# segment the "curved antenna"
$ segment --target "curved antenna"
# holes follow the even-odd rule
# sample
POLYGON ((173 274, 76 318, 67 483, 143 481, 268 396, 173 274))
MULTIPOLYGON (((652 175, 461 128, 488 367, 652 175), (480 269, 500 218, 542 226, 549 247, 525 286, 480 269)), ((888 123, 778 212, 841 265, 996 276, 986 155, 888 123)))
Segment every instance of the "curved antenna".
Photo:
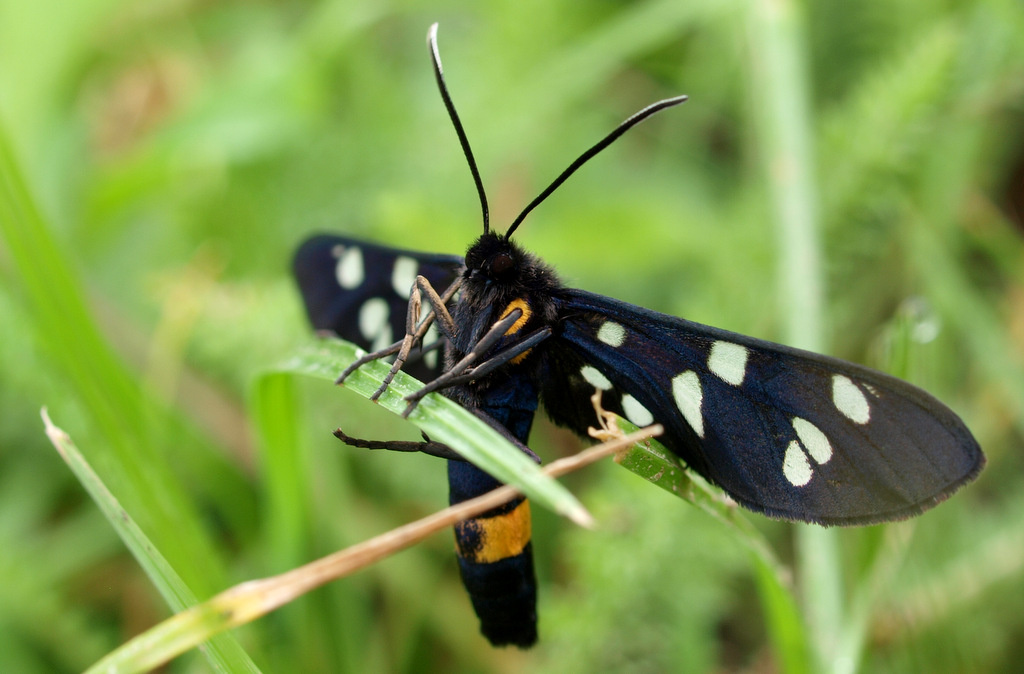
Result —
POLYGON ((684 95, 659 101, 648 106, 629 117, 604 138, 585 152, 568 167, 520 213, 505 233, 506 238, 510 237, 515 230, 532 210, 549 196, 577 170, 590 159, 604 149, 631 128, 659 111, 685 102, 689 97, 684 95))
POLYGON ((475 183, 482 209, 483 229, 485 234, 489 232, 489 212, 486 195, 482 182, 469 142, 446 86, 439 52, 437 44, 437 35, 438 23, 433 23, 428 32, 427 40, 430 51, 437 83, 444 103, 456 132, 473 177, 475 183))

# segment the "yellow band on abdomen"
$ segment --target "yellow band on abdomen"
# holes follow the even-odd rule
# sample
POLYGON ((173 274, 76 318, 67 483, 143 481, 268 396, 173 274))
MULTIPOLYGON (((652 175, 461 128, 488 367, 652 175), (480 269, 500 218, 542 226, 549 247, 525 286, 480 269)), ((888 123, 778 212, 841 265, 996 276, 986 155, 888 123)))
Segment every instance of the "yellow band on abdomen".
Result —
POLYGON ((530 541, 531 535, 531 514, 528 501, 525 500, 514 509, 506 513, 492 517, 468 520, 456 524, 456 541, 458 554, 467 561, 474 563, 491 563, 519 555, 530 541))

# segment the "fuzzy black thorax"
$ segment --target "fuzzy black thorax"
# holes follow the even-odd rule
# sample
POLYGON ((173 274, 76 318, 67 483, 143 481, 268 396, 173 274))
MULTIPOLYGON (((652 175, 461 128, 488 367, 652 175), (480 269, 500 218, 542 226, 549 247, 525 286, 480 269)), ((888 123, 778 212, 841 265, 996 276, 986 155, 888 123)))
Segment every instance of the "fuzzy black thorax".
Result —
POLYGON ((515 332, 527 332, 545 326, 553 326, 558 319, 554 300, 564 288, 554 270, 537 257, 527 252, 502 234, 485 233, 476 240, 467 251, 460 298, 453 312, 456 324, 460 326, 455 345, 457 352, 465 353, 479 340, 482 333, 514 307, 524 312, 525 320, 515 328, 515 332))

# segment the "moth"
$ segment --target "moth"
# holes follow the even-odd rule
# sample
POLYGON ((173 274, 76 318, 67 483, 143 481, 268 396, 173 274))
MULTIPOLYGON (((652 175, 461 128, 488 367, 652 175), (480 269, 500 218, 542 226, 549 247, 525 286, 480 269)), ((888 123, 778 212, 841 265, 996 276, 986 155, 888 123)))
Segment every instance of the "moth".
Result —
MULTIPOLYGON (((462 257, 402 250, 335 235, 318 235, 304 242, 294 258, 294 271, 312 324, 372 351, 343 371, 338 383, 369 360, 395 356, 391 373, 377 394, 382 393, 399 367, 429 383, 408 398, 410 411, 427 392, 438 391, 478 415, 536 461, 526 442, 539 404, 553 421, 583 435, 599 421, 590 397, 599 390, 601 406, 643 427, 656 421, 666 428, 660 440, 688 466, 750 510, 775 518, 829 525, 862 525, 908 518, 936 505, 979 474, 986 460, 978 444, 959 417, 931 395, 903 381, 864 366, 706 326, 561 284, 557 272, 511 239, 525 217, 575 171, 629 129, 659 111, 685 102, 684 96, 659 101, 634 114, 572 163, 501 234, 490 230, 486 195, 470 146, 445 84, 434 25, 427 34, 437 84, 471 171, 483 211, 483 232, 462 257)), ((456 527, 457 560, 485 636, 494 644, 528 647, 536 641, 536 589, 531 551, 529 504, 521 498, 456 527)), ((357 447, 423 451, 448 459, 450 502, 457 503, 497 487, 498 481, 441 444, 358 440, 336 430, 340 440, 357 447)))

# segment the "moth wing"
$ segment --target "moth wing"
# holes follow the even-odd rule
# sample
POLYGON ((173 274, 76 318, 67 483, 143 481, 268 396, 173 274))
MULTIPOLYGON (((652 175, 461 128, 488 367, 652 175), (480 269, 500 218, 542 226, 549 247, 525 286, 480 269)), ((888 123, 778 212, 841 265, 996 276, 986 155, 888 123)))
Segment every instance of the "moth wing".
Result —
POLYGON ((776 517, 832 525, 863 524, 907 518, 942 501, 978 474, 985 462, 979 446, 959 417, 931 395, 901 380, 863 366, 694 323, 584 291, 572 290, 560 302, 561 327, 552 342, 542 398, 551 417, 581 433, 596 422, 589 398, 596 386, 604 389, 603 405, 643 426, 655 420, 667 429, 659 440, 697 472, 719 486, 745 507, 776 517))
MULTIPOLYGON (((369 351, 374 351, 392 344, 404 335, 407 307, 411 289, 417 275, 423 275, 440 293, 454 280, 463 266, 463 259, 457 256, 430 254, 387 247, 352 238, 333 235, 316 235, 305 241, 297 251, 293 260, 293 268, 310 322, 317 330, 328 331, 369 351)), ((414 350, 404 369, 421 380, 430 380, 439 375, 443 367, 442 348, 424 353, 414 350)), ((428 333, 425 345, 439 338, 435 330, 428 333)))

